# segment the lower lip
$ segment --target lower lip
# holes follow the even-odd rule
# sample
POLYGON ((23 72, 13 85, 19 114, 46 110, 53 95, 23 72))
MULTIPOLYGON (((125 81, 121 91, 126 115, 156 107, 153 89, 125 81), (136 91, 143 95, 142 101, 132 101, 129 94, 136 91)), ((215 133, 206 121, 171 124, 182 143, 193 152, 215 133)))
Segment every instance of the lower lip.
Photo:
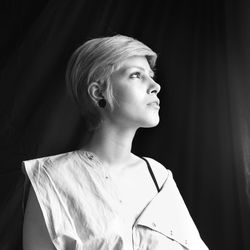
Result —
POLYGON ((160 109, 160 106, 156 103, 152 103, 147 105, 155 109, 160 109))

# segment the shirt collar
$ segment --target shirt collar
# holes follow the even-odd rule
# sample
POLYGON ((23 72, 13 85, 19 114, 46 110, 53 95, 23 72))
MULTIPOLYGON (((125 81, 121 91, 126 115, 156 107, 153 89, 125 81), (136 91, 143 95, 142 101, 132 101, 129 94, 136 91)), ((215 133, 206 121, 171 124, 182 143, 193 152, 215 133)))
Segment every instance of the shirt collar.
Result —
POLYGON ((137 219, 134 226, 145 226, 153 230, 157 231, 174 240, 178 242, 182 245, 188 249, 195 249, 199 250, 208 249, 201 239, 198 231, 194 223, 184 202, 173 178, 171 171, 169 171, 169 175, 162 187, 160 191, 153 199, 143 211, 137 219))

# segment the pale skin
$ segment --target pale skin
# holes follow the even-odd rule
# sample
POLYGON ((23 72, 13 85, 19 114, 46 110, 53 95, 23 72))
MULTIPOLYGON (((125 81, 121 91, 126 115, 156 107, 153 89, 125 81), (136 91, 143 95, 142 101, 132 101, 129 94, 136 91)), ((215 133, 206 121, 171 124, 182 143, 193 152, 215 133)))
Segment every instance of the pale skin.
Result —
MULTIPOLYGON (((83 149, 92 152, 97 156, 110 175, 114 184, 117 188, 117 193, 122 200, 122 208, 131 226, 142 210, 153 198, 157 193, 157 191, 146 166, 145 162, 140 158, 132 153, 131 149, 134 136, 138 128, 155 127, 159 122, 159 105, 151 103, 158 100, 157 95, 160 91, 160 87, 153 79, 153 73, 145 57, 141 56, 134 56, 124 61, 121 66, 117 71, 113 72, 110 78, 115 98, 118 100, 112 113, 108 105, 104 108, 100 108, 102 119, 101 125, 95 132, 89 143, 83 149)), ((55 248, 49 236, 42 213, 33 189, 31 188, 26 208, 23 229, 23 250, 51 250, 55 248)), ((167 177, 167 172, 165 168, 153 159, 151 165, 160 187, 167 177)), ((100 98, 106 98, 106 91, 102 92, 98 84, 94 82, 89 85, 89 95, 96 104, 100 98)))

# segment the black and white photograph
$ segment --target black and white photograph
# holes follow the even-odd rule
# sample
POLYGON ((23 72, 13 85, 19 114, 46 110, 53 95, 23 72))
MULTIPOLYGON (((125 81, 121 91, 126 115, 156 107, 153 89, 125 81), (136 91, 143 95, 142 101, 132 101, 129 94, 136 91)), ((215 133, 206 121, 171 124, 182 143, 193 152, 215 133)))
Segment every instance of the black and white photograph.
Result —
POLYGON ((1 192, 0 213, 0 250, 250 250, 250 14, 250 1, 244 0, 157 0, 153 1, 111 0, 5 0, 1 2, 0 119, 0 188, 1 192))

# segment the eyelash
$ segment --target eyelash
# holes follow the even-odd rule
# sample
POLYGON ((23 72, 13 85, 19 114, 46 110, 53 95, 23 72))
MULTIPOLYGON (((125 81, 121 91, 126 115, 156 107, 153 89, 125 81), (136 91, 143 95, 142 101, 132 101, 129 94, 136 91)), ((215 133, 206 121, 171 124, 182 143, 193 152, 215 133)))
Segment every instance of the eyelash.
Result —
POLYGON ((131 78, 137 78, 141 79, 142 78, 142 74, 139 72, 135 72, 131 74, 130 77, 131 78))
MULTIPOLYGON (((131 78, 137 78, 142 79, 140 78, 145 78, 145 75, 140 72, 135 72, 131 74, 130 77, 131 78), (135 76, 137 77, 134 77, 135 76)), ((153 76, 149 76, 153 79, 155 77, 153 76)))

